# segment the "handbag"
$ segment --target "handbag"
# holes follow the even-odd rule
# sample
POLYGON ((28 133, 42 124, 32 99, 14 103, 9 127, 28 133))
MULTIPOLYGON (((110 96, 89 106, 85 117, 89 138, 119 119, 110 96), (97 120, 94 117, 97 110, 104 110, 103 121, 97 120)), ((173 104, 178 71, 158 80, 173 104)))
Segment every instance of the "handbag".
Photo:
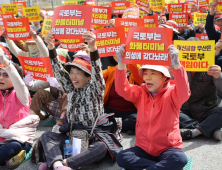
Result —
MULTIPOLYGON (((98 113, 98 115, 96 119, 92 129, 89 135, 88 132, 89 131, 78 129, 76 129, 72 130, 73 119, 72 121, 71 119, 71 124, 69 136, 69 140, 72 145, 72 141, 73 137, 76 138, 81 139, 81 151, 79 152, 82 152, 88 149, 89 145, 89 141, 91 138, 97 122, 100 115, 100 113, 98 113)), ((74 121, 75 119, 75 113, 74 111, 73 115, 74 121)), ((74 109, 76 104, 77 103, 74 103, 74 109)))

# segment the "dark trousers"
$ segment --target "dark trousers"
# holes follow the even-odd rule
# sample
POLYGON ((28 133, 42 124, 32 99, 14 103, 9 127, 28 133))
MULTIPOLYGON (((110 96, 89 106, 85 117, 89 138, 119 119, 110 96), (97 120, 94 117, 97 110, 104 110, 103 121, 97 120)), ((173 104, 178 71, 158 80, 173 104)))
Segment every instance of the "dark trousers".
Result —
POLYGON ((28 153, 31 148, 31 145, 28 143, 26 143, 22 144, 17 141, 12 141, 8 143, 0 146, 0 166, 4 166, 5 165, 5 161, 9 160, 11 158, 16 155, 22 150, 26 150, 26 153, 28 153))
MULTIPOLYGON (((66 134, 59 134, 51 132, 46 132, 41 136, 41 140, 45 154, 47 162, 48 167, 52 167, 53 163, 56 161, 62 161, 63 159, 63 147, 68 137, 66 134)), ((88 149, 75 156, 68 158, 67 159, 67 163, 69 167, 70 167, 74 170, 76 170, 80 167, 99 161, 105 157, 107 152, 107 150, 106 146, 103 142, 99 141, 97 141, 90 144, 88 149)))
POLYGON ((117 154, 117 158, 116 159, 119 166, 126 169, 127 170, 144 170, 142 169, 151 170, 181 170, 187 163, 187 158, 183 151, 181 149, 173 148, 167 150, 161 153, 160 156, 155 157, 150 155, 144 151, 144 150, 137 146, 130 148, 122 151, 117 154))
POLYGON ((113 116, 117 117, 121 117, 122 119, 122 131, 125 132, 129 130, 135 131, 135 127, 136 123, 137 113, 136 113, 129 111, 118 111, 114 109, 110 108, 105 108, 105 113, 115 113, 115 115, 113 116))
POLYGON ((193 118, 190 111, 185 109, 181 109, 180 114, 179 121, 180 119, 180 128, 185 128, 192 129, 196 128, 206 137, 212 137, 214 131, 222 128, 222 108, 218 108, 213 111, 212 112, 204 121, 200 122, 199 122, 193 118))

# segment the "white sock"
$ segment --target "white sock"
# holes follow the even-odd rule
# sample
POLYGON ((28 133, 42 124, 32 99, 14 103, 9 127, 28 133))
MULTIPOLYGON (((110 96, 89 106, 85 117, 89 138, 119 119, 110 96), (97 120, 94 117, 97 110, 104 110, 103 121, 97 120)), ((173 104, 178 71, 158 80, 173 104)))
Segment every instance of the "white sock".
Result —
POLYGON ((57 161, 53 164, 53 168, 56 168, 60 166, 63 166, 62 162, 58 161, 57 161))

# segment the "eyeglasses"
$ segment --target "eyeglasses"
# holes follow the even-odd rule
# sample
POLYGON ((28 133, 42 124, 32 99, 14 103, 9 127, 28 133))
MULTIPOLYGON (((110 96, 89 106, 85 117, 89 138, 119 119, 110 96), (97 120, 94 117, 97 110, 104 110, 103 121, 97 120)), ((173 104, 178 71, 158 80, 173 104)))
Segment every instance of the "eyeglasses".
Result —
POLYGON ((8 78, 10 76, 8 74, 4 72, 5 73, 1 73, 0 71, 0 77, 3 76, 3 78, 8 78))

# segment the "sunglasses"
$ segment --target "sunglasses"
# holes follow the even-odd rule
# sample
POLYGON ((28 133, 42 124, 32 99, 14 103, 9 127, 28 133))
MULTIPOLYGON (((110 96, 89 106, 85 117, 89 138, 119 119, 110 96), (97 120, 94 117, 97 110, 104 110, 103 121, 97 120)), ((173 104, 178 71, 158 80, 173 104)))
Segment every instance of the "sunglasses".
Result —
POLYGON ((2 74, 3 78, 8 78, 10 76, 8 74, 4 72, 5 73, 1 73, 0 71, 0 78, 2 74))

